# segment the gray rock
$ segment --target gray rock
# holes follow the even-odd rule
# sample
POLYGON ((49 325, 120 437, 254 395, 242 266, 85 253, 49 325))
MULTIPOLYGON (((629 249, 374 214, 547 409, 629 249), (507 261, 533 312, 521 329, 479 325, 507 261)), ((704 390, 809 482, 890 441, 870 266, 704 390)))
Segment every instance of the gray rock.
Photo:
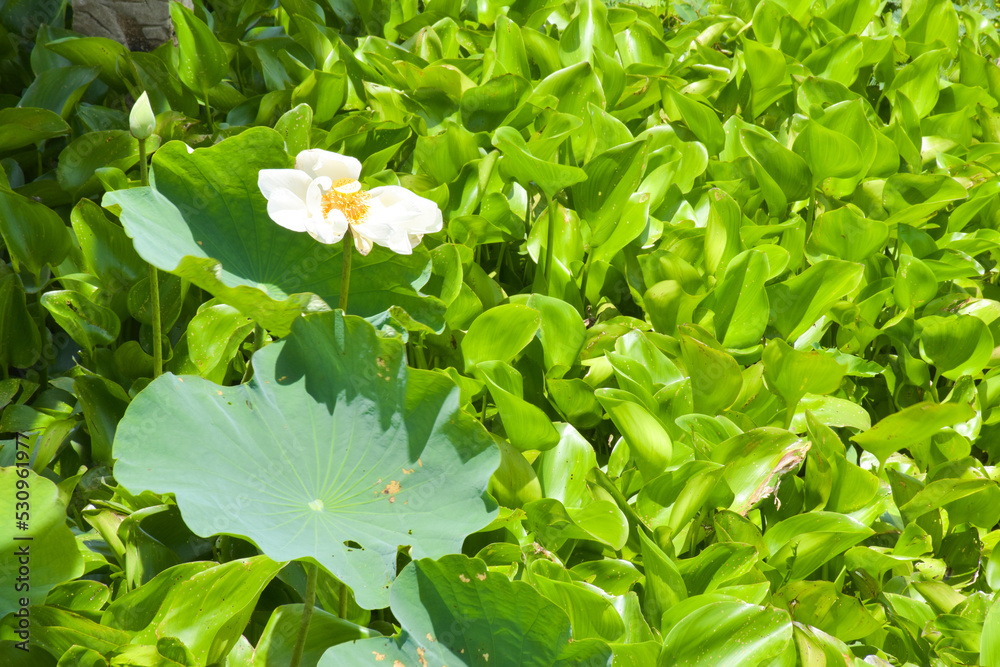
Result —
MULTIPOLYGON (((106 37, 115 40, 133 51, 149 51, 169 40, 173 40, 175 36, 169 12, 169 0, 72 0, 73 12, 73 30, 85 35, 106 37)), ((181 0, 183 4, 189 8, 193 7, 191 0, 181 0)))

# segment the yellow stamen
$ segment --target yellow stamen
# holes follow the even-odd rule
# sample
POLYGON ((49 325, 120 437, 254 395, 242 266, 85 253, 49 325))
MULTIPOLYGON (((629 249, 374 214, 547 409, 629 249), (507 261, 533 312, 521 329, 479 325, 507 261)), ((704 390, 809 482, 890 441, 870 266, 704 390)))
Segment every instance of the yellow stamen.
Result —
POLYGON ((333 182, 331 188, 323 194, 322 212, 325 216, 335 209, 343 213, 350 224, 355 225, 364 222, 368 215, 370 194, 362 189, 361 184, 356 180, 348 178, 342 178, 333 182))

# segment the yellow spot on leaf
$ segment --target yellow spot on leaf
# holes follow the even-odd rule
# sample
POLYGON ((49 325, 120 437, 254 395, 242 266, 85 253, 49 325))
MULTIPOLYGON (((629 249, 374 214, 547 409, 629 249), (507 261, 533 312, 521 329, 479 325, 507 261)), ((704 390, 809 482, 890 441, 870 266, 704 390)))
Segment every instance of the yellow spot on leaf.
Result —
POLYGON ((459 579, 464 583, 468 583, 471 581, 467 576, 463 574, 459 574, 459 579))
POLYGON ((383 494, 396 494, 400 492, 401 488, 400 484, 395 480, 391 480, 382 491, 383 494))
POLYGON ((374 656, 376 661, 383 661, 385 658, 385 654, 378 653, 377 651, 373 651, 374 656))
POLYGON ((485 573, 481 573, 476 575, 479 580, 484 582, 487 578, 487 574, 485 573))

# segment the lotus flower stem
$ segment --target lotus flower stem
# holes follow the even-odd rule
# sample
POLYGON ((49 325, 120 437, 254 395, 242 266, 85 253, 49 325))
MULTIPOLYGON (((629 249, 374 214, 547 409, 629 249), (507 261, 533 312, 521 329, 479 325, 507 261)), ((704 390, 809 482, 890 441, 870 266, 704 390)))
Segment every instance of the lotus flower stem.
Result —
POLYGON ((343 243, 342 272, 342 278, 340 287, 339 304, 340 309, 346 313, 348 299, 352 256, 354 243, 352 234, 349 233, 344 235, 343 243))
POLYGON ((314 609, 316 588, 318 573, 317 565, 313 563, 306 563, 305 567, 307 574, 307 580, 304 604, 298 636, 293 651, 289 665, 292 667, 299 667, 301 660, 308 631, 308 629, 314 609))
MULTIPOLYGON (((150 302, 152 313, 152 321, 151 325, 153 334, 152 346, 153 356, 153 380, 162 374, 163 366, 163 352, 162 354, 160 300, 157 268, 149 263, 149 278, 150 302)), ((139 155, 140 181, 142 186, 148 186, 149 182, 148 175, 148 164, 145 138, 138 139, 139 155)))

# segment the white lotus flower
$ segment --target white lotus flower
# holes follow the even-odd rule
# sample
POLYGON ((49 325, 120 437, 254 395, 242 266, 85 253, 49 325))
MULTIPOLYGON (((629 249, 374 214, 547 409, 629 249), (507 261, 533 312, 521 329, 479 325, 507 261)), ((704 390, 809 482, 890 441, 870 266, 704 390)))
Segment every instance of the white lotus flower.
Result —
POLYGON ((360 254, 367 255, 376 243, 401 254, 410 254, 425 234, 440 231, 443 224, 442 213, 435 203, 400 186, 382 186, 365 191, 358 180, 362 164, 355 158, 319 149, 301 151, 296 158, 294 169, 266 169, 259 172, 258 184, 268 203, 268 215, 278 224, 295 232, 306 232, 323 244, 337 244, 350 229, 360 254))

